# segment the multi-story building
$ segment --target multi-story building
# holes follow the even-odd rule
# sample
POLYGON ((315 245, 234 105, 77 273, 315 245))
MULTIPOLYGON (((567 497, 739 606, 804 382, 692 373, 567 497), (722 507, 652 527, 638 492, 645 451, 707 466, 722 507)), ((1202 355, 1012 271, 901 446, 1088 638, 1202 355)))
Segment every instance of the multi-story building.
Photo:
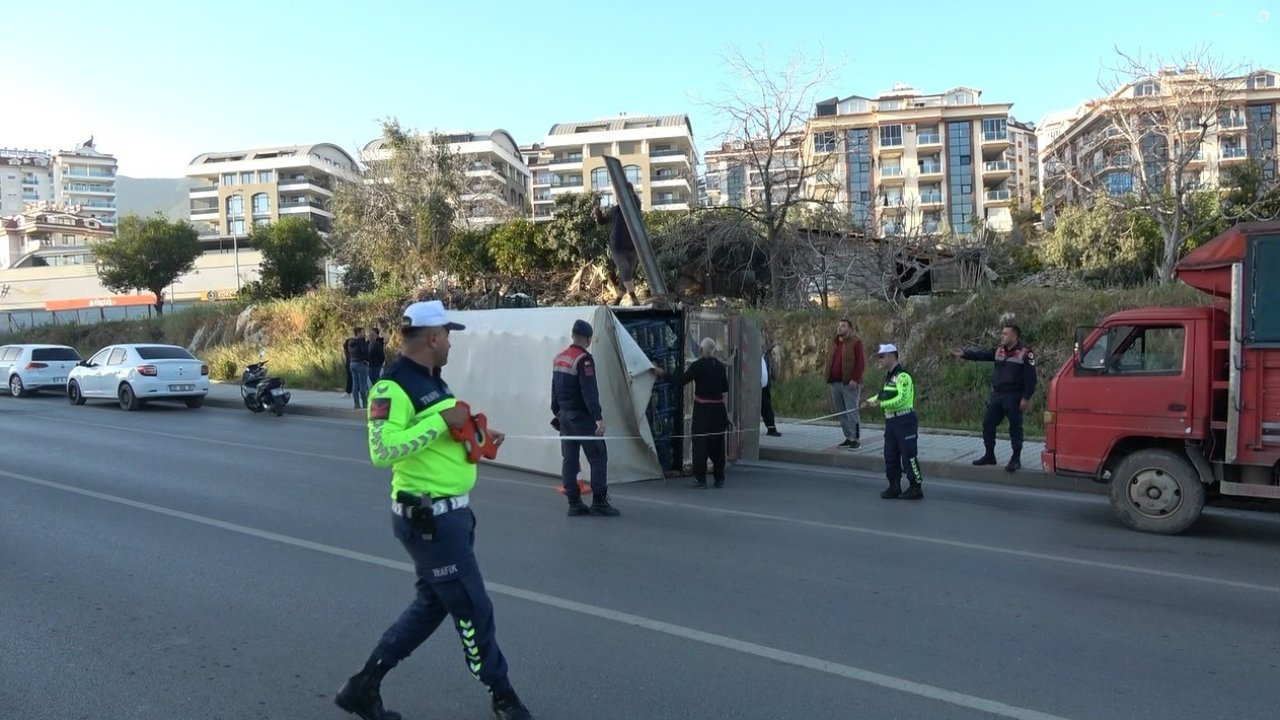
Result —
POLYGON ((1010 103, 982 103, 980 90, 961 86, 939 94, 928 95, 901 85, 874 98, 857 96, 820 102, 808 124, 804 150, 813 198, 836 202, 848 209, 855 223, 878 235, 933 234, 949 230, 959 234, 973 233, 981 224, 996 230, 1011 229, 1017 182, 1017 149, 1010 131, 1010 103))
POLYGON ((0 215, 18 214, 29 202, 50 202, 67 206, 79 206, 87 215, 112 228, 117 222, 115 177, 118 164, 114 156, 99 152, 91 139, 71 150, 63 150, 56 153, 13 149, 0 149, 0 215))
POLYGON ((802 130, 781 135, 773 145, 767 140, 723 142, 718 149, 707 152, 704 156, 705 170, 698 183, 705 186, 705 192, 700 192, 703 205, 713 207, 727 206, 742 207, 759 205, 762 201, 767 180, 776 200, 784 199, 790 190, 793 199, 803 189, 799 187, 804 178, 802 152, 805 134, 802 130))
POLYGON ((0 217, 0 271, 21 268, 78 265, 94 265, 91 243, 114 237, 112 227, 76 206, 66 206, 44 201, 29 203, 23 211, 11 216, 0 217))
POLYGON ((224 252, 246 248, 246 241, 254 226, 290 216, 309 218, 323 236, 332 231, 333 215, 330 204, 336 179, 359 180, 359 170, 356 160, 338 145, 323 143, 317 144, 206 153, 193 158, 185 174, 196 181, 189 192, 191 221, 199 231, 207 252, 224 252))
MULTIPOLYGON (((614 203, 613 191, 603 159, 605 155, 617 157, 623 166, 626 178, 633 186, 644 210, 685 210, 697 204, 696 185, 697 153, 690 121, 687 115, 650 116, 623 116, 593 121, 555 124, 550 130, 531 161, 534 220, 550 220, 555 198, 558 194, 591 191, 601 193, 601 204, 607 206, 614 203)), ((526 157, 534 155, 535 145, 525 148, 526 157)))
POLYGON ((1007 159, 1012 165, 1013 174, 1009 178, 1008 184, 1012 191, 1016 207, 1030 210, 1036 197, 1040 194, 1038 136, 1034 124, 1020 122, 1010 116, 1008 130, 1010 137, 1010 146, 1006 153, 1007 159))
POLYGON ((1136 190, 1140 178, 1149 185, 1187 188, 1222 187, 1228 170, 1254 160, 1261 166, 1264 182, 1274 181, 1277 171, 1277 106, 1280 101, 1280 73, 1264 70, 1237 77, 1212 78, 1194 67, 1162 69, 1156 76, 1124 85, 1107 97, 1085 103, 1064 123, 1056 137, 1041 147, 1046 207, 1050 209, 1074 202, 1088 202, 1100 195, 1124 195, 1136 190))
MULTIPOLYGON (((440 134, 450 147, 463 160, 468 186, 461 199, 463 206, 461 215, 466 221, 480 225, 492 224, 516 217, 529 217, 530 172, 524 151, 506 130, 497 129, 489 132, 453 132, 440 134)), ((367 162, 385 159, 390 151, 385 148, 383 138, 368 142, 364 148, 364 157, 367 162)))

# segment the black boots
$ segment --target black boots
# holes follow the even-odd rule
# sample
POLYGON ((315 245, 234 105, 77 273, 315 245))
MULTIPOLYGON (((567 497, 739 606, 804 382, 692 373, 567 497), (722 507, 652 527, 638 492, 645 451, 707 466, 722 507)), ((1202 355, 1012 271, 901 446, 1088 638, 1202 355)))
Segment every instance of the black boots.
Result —
POLYGON ((589 511, 592 516, 615 517, 620 515, 620 511, 608 503, 607 491, 593 494, 593 500, 591 505, 589 511))
POLYGON ((335 704, 342 709, 365 720, 401 720, 401 715, 395 712, 384 710, 380 694, 380 683, 391 667, 370 657, 363 669, 357 674, 353 676, 340 688, 335 699, 335 704))
POLYGON ((901 490, 900 483, 892 483, 888 488, 880 493, 880 497, 884 499, 894 499, 901 496, 901 490))
POLYGON ((531 713, 522 703, 513 689, 493 694, 492 707, 496 720, 533 720, 531 713))
POLYGON ((1014 451, 1008 463, 1005 468, 1007 472, 1012 473, 1021 468, 1021 459, 1020 461, 1021 450, 1019 449, 1014 451))
POLYGON ((923 499, 923 495, 921 482, 909 479, 909 487, 907 491, 901 495, 901 499, 908 500, 916 500, 923 499))
POLYGON ((577 516, 584 516, 589 514, 589 509, 582 501, 580 497, 573 497, 568 499, 568 510, 567 514, 572 517, 577 516))
POLYGON ((994 448, 987 448, 983 456, 982 456, 971 463, 975 466, 996 465, 997 461, 994 451, 994 448))

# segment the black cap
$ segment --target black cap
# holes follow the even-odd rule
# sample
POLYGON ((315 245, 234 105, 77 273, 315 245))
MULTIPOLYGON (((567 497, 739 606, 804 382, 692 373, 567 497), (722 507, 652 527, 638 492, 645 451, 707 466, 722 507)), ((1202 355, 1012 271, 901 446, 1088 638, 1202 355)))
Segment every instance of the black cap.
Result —
POLYGON ((573 335, 581 337, 592 337, 593 333, 593 329, 590 324, 583 320, 576 320, 573 325, 572 331, 573 335))

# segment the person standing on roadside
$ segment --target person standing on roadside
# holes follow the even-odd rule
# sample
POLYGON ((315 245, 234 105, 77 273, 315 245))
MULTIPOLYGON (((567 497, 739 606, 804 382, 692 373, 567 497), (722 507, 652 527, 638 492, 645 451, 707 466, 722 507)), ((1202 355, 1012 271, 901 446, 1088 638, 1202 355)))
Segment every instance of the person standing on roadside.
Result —
POLYGON ((693 381, 694 387, 691 430, 692 436, 692 471, 695 478, 690 487, 700 489, 707 488, 706 478, 707 460, 711 461, 715 488, 723 488, 725 479, 726 449, 726 435, 730 428, 726 399, 729 388, 727 368, 715 355, 716 342, 710 338, 704 338, 700 344, 701 357, 689 365, 680 379, 681 388, 693 381))
POLYGON ((885 416, 884 451, 885 469, 889 487, 879 495, 885 499, 901 498, 908 500, 923 499, 922 476, 918 459, 918 419, 914 411, 915 389, 913 378, 900 363, 896 344, 881 344, 878 351, 879 365, 888 373, 879 394, 867 399, 866 406, 882 408, 885 416), (901 480, 905 470, 909 486, 905 494, 901 490, 901 480))
POLYGON ((364 409, 367 404, 369 388, 369 345, 362 328, 356 326, 352 337, 347 340, 345 347, 345 353, 348 359, 352 385, 351 392, 355 409, 364 409))
POLYGON ((997 427, 1007 417, 1012 454, 1005 470, 1011 473, 1021 468, 1021 453, 1024 439, 1023 417, 1037 386, 1036 357, 1032 350, 1022 343, 1020 327, 1006 322, 1002 327, 1000 344, 994 348, 971 348, 951 351, 956 359, 994 363, 992 394, 989 398, 983 420, 984 455, 973 461, 973 465, 997 465, 995 451, 997 427))
POLYGON ((761 416, 767 430, 767 435, 773 437, 780 437, 781 433, 777 430, 775 414, 773 408, 771 396, 771 382, 773 375, 772 365, 770 357, 771 346, 762 355, 761 378, 761 416))
POLYGON ((842 319, 838 322, 836 334, 832 344, 827 365, 827 380, 830 387, 834 412, 841 413, 840 420, 845 439, 839 446, 854 449, 860 447, 860 388, 865 367, 864 351, 861 341, 855 334, 850 320, 842 319))
POLYGON ((554 358, 552 370, 551 400, 552 425, 565 439, 561 440, 562 460, 562 484, 568 503, 568 516, 582 516, 617 517, 621 512, 608 501, 607 468, 608 458, 606 442, 603 438, 605 425, 597 382, 595 361, 589 350, 593 334, 592 326, 580 318, 571 326, 572 343, 554 358), (592 505, 588 508, 582 501, 577 479, 582 454, 586 454, 591 474, 592 505))
POLYGON ((380 328, 375 327, 371 329, 372 337, 369 342, 369 380, 371 386, 379 381, 386 362, 385 339, 381 333, 380 328))

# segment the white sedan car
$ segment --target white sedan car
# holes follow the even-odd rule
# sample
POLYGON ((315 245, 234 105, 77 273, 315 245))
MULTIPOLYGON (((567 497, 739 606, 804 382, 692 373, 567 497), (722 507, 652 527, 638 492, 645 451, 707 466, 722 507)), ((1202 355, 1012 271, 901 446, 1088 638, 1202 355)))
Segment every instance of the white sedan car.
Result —
POLYGON ((23 397, 47 389, 65 390, 69 373, 82 358, 74 348, 61 345, 29 344, 15 344, 0 347, 0 378, 6 383, 10 393, 15 397, 23 397))
POLYGON ((83 405, 87 399, 114 399, 126 410, 137 410, 143 403, 154 400, 183 400, 189 409, 201 407, 209 391, 209 367, 181 346, 157 344, 118 344, 104 348, 71 370, 67 386, 68 400, 74 405, 83 405))

